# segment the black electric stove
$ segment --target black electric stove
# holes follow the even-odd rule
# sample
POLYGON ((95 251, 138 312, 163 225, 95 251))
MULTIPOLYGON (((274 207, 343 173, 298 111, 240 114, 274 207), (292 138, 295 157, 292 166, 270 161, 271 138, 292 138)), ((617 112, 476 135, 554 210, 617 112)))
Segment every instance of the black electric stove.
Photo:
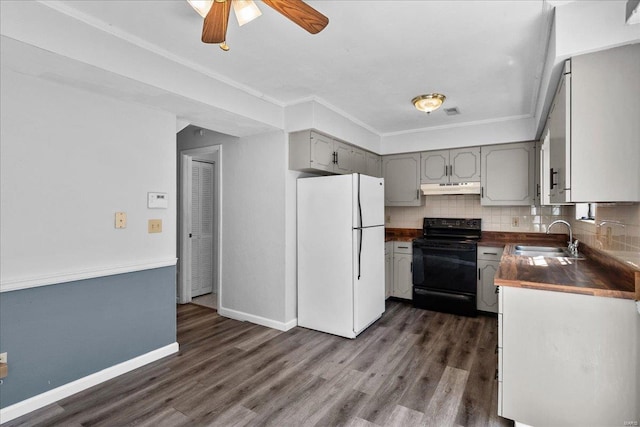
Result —
POLYGON ((477 242, 481 237, 481 219, 429 218, 423 218, 423 237, 413 240, 413 301, 414 307, 471 316, 476 316, 477 262, 477 242))

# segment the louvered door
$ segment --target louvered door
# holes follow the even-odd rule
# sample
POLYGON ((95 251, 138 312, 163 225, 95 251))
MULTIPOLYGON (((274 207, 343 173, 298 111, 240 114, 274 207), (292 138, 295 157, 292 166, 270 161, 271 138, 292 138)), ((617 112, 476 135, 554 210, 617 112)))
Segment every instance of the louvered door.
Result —
POLYGON ((213 248, 214 188, 214 165, 209 163, 192 161, 192 205, 191 238, 192 252, 191 256, 192 276, 191 280, 192 296, 193 297, 213 292, 213 248))

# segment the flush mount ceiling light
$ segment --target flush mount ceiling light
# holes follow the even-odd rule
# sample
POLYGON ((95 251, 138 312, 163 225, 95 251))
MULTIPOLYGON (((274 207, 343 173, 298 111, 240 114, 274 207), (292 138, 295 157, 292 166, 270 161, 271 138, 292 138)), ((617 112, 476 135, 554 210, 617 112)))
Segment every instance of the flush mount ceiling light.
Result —
POLYGON ((417 96, 411 101, 417 110, 429 113, 438 109, 442 105, 446 98, 446 96, 438 93, 431 93, 417 96))
MULTIPOLYGON (((229 46, 225 42, 230 9, 232 4, 239 24, 241 26, 260 16, 261 12, 253 0, 186 0, 205 20, 202 33, 202 42, 207 43, 217 43, 224 51, 229 50, 229 46)), ((325 28, 328 23, 328 18, 308 5, 303 0, 263 0, 263 3, 271 7, 310 33, 315 34, 325 28)))

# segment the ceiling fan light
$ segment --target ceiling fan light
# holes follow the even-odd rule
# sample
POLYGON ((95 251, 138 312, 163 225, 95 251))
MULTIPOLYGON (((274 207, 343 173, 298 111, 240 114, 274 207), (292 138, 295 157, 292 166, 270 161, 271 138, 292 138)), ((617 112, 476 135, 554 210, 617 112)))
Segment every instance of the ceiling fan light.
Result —
POLYGON ((414 105, 417 110, 429 113, 438 109, 442 105, 446 98, 443 94, 433 93, 431 94, 419 95, 412 99, 412 102, 414 105))
POLYGON ((207 15, 212 6, 213 0, 187 0, 187 1, 197 13, 201 15, 202 18, 205 18, 207 15))
POLYGON ((251 21, 260 16, 261 16, 261 12, 253 0, 234 0, 232 3, 239 26, 241 26, 251 21))

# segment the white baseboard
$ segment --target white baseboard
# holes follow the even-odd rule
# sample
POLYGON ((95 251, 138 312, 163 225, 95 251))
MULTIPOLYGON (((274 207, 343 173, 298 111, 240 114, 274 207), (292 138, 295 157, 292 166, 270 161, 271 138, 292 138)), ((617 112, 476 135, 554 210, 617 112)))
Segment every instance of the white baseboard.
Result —
POLYGON ((281 322, 239 311, 220 307, 217 311, 219 315, 242 321, 246 321, 282 331, 287 331, 298 325, 297 324, 297 319, 294 319, 287 322, 281 322))
POLYGON ((177 342, 168 345, 105 369, 22 401, 1 409, 0 410, 0 420, 4 423, 77 393, 143 366, 175 353, 179 351, 179 346, 177 342))

